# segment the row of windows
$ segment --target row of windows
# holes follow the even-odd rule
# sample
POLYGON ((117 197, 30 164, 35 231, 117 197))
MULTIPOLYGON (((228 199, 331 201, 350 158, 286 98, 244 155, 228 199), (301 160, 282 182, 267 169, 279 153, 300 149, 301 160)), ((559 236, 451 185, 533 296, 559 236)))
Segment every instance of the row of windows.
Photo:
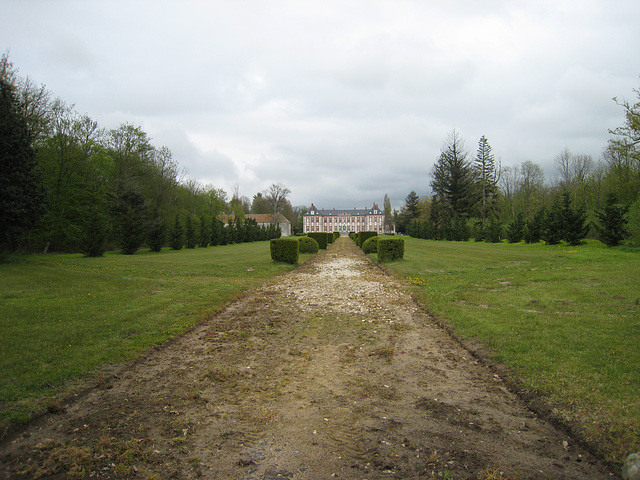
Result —
MULTIPOLYGON (((361 223, 367 220, 371 220, 375 222, 382 221, 382 216, 374 216, 370 217, 361 218, 363 217, 349 218, 338 218, 322 217, 322 220, 325 224, 328 221, 332 223, 355 223, 353 222, 361 223)), ((311 219, 305 218, 307 223, 311 222, 320 223, 321 218, 316 217, 311 219)))
MULTIPOLYGON (((320 232, 335 231, 332 229, 328 229, 324 226, 311 225, 305 228, 305 232, 320 232)), ((377 231, 378 233, 382 233, 382 227, 379 225, 370 227, 372 231, 377 231)), ((349 229, 341 228, 340 231, 361 231, 363 228, 359 228, 349 229)), ((344 227, 344 225, 341 226, 344 227)))

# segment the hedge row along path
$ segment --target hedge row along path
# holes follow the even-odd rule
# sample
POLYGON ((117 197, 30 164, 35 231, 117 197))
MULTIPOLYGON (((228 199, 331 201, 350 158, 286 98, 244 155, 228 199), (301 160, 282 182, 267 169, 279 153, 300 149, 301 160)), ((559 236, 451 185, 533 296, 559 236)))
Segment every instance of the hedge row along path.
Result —
POLYGON ((61 478, 78 472, 78 478, 219 479, 418 479, 441 478, 466 479, 611 479, 608 470, 567 436, 528 410, 517 396, 508 391, 500 377, 464 349, 410 298, 401 284, 368 259, 347 237, 341 239, 300 267, 252 291, 182 337, 112 375, 103 377, 101 382, 1 443, 0 477, 61 478))

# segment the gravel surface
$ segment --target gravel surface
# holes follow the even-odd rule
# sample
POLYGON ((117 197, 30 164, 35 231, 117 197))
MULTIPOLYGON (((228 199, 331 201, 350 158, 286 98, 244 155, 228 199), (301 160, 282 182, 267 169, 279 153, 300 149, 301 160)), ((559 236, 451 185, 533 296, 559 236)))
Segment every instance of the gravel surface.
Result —
POLYGON ((517 396, 506 389, 502 379, 457 343, 407 294, 400 281, 385 274, 347 238, 342 238, 302 266, 252 291, 188 333, 102 381, 1 444, 0 478, 39 478, 243 479, 250 480, 343 478, 348 479, 601 479, 613 477, 604 466, 574 444, 573 440, 527 409, 517 396))

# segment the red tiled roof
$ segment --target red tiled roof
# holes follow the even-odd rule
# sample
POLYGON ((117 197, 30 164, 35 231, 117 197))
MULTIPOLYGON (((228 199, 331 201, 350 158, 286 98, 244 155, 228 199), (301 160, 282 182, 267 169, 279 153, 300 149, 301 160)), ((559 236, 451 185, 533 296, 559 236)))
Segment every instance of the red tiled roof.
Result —
MULTIPOLYGON (((259 224, 266 224, 273 223, 274 218, 273 214, 245 214, 243 217, 253 219, 259 224)), ((292 223, 282 214, 278 212, 277 217, 278 223, 292 223)), ((229 217, 234 218, 234 214, 229 216, 224 215, 219 217, 222 221, 227 222, 229 217)))

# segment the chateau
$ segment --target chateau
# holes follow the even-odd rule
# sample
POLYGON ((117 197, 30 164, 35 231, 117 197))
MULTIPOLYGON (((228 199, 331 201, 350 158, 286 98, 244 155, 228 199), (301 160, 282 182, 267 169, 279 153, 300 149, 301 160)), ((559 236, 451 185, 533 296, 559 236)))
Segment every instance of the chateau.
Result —
POLYGON ((303 215, 303 232, 340 232, 342 236, 351 232, 370 231, 374 231, 380 234, 384 233, 384 212, 380 210, 377 204, 373 202, 373 207, 369 209, 359 209, 345 210, 341 209, 323 210, 319 210, 312 203, 309 211, 303 215))

